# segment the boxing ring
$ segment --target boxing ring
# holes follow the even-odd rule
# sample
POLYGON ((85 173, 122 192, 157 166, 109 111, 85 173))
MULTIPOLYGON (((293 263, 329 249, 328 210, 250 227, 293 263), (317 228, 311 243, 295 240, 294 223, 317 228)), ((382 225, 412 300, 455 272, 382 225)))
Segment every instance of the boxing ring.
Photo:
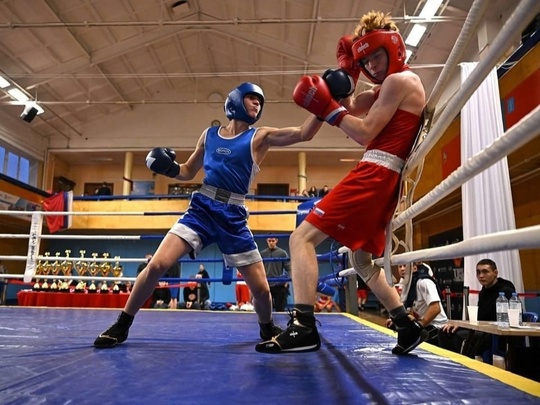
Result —
MULTIPOLYGON (((454 403, 480 404, 539 403, 540 384, 474 360, 425 344, 408 356, 392 356, 391 349, 395 344, 395 337, 384 328, 352 316, 340 314, 320 314, 322 347, 317 353, 271 356, 255 353, 254 344, 259 340, 255 313, 201 311, 141 310, 125 343, 111 350, 94 349, 91 344, 97 332, 112 320, 118 311, 82 309, 56 309, 9 307, 0 309, 1 333, 0 355, 2 360, 0 379, 0 402, 8 404, 59 403, 104 403, 127 404, 139 403, 224 404, 273 403, 387 404, 454 403)), ((276 314, 277 323, 283 325, 288 315, 276 314)))
MULTIPOLYGON (((78 308, 0 307, 0 403, 19 404, 44 403, 101 403, 130 404, 157 401, 187 404, 298 403, 305 401, 321 403, 381 404, 458 403, 476 404, 539 403, 540 384, 491 366, 425 343, 409 355, 397 356, 390 354, 395 342, 395 332, 349 314, 318 314, 322 347, 317 353, 285 354, 278 356, 261 355, 253 349, 259 339, 256 315, 250 312, 142 309, 137 316, 126 342, 111 350, 97 350, 92 345, 93 340, 105 327, 113 322, 118 310, 78 308)), ((389 229, 393 231, 406 226, 406 241, 397 241, 389 231, 385 256, 376 261, 388 271, 391 265, 409 263, 413 261, 452 258, 477 253, 540 247, 540 225, 478 237, 449 246, 415 251, 411 249, 412 219, 439 201, 472 177, 537 136, 540 125, 540 107, 537 107, 479 155, 469 160, 432 191, 397 215, 389 229), (406 246, 407 252, 395 255, 395 246, 406 246)), ((521 3, 505 25, 474 72, 451 100, 408 161, 404 175, 406 179, 441 136, 466 101, 509 47, 513 32, 523 27, 529 16, 540 10, 537 1, 527 0, 521 3)), ((103 281, 136 280, 129 277, 35 275, 38 261, 51 259, 39 255, 39 241, 69 236, 40 234, 45 215, 144 215, 148 213, 60 212, 20 212, 0 211, 1 215, 33 215, 29 235, 0 235, 0 237, 29 238, 27 256, 0 256, 0 260, 21 260, 26 262, 25 274, 6 274, 9 278, 25 280, 60 278, 103 281)), ((487 5, 486 1, 476 0, 449 60, 456 60, 466 41, 462 38, 474 27, 487 5)), ((141 238, 133 235, 68 235, 80 239, 126 240, 141 238)), ((286 314, 276 313, 275 322, 283 327, 289 318, 286 314)), ((64 261, 96 261, 90 258, 56 257, 64 261)), ((439 81, 444 84, 451 72, 446 67, 439 81)), ((435 91, 427 106, 433 108, 438 96, 435 91)), ((99 258, 97 262, 117 262, 116 258, 99 258)), ((224 272, 222 283, 236 280, 224 272)), ((336 277, 351 275, 351 269, 344 269, 336 277)), ((121 258, 125 262, 141 262, 141 258, 121 258)))

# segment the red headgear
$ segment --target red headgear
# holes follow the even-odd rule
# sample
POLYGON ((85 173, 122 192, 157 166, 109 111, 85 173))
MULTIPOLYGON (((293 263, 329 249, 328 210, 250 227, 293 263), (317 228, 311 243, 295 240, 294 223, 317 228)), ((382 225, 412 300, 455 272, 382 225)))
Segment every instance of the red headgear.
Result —
POLYGON ((373 53, 377 49, 382 47, 386 51, 388 58, 388 67, 385 78, 389 75, 395 73, 402 71, 406 57, 406 47, 402 37, 398 32, 391 30, 375 30, 367 33, 355 41, 352 46, 352 50, 354 59, 359 65, 362 71, 373 83, 380 84, 384 80, 379 80, 371 75, 362 62, 362 60, 373 53))

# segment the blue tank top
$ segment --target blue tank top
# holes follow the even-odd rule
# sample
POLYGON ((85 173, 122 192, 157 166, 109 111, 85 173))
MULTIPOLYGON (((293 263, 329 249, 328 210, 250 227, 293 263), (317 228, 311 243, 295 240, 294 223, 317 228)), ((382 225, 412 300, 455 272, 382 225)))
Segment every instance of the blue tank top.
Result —
POLYGON ((261 168, 254 162, 252 151, 252 141, 257 129, 252 127, 232 138, 224 138, 218 134, 221 127, 211 127, 207 129, 204 146, 205 149, 203 163, 205 174, 204 184, 216 187, 240 194, 247 194, 254 178, 261 168))

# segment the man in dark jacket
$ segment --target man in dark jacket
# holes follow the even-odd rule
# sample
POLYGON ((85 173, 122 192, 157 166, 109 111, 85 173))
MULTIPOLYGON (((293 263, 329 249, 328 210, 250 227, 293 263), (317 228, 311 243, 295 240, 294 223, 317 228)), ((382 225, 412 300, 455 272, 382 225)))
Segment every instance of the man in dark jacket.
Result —
MULTIPOLYGON (((507 299, 511 298, 512 293, 516 291, 514 284, 512 282, 499 277, 496 263, 490 259, 481 259, 476 266, 476 276, 482 288, 479 294, 478 307, 478 321, 496 321, 496 300, 499 296, 499 292, 504 292, 507 299)), ((467 338, 469 331, 453 326, 447 325, 440 330, 447 333, 439 333, 439 339, 442 347, 460 353, 464 340, 467 338)), ((470 344, 472 351, 468 353, 461 353, 472 357, 479 355, 491 347, 491 335, 479 332, 476 332, 470 344)))
MULTIPOLYGON (((261 251, 261 256, 263 260, 267 278, 288 278, 290 270, 290 261, 287 252, 277 246, 278 239, 269 237, 267 241, 268 248, 261 251)), ((284 281, 269 281, 270 290, 273 302, 273 306, 276 311, 280 312, 284 312, 287 305, 287 298, 289 294, 288 283, 284 281)))

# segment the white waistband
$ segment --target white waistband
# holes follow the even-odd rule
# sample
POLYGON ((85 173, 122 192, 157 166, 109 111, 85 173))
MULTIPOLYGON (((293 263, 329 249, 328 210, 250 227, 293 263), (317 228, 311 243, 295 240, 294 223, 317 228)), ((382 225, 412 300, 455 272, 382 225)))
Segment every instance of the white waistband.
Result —
POLYGON ((402 159, 397 156, 387 152, 379 150, 367 150, 364 154, 361 160, 362 161, 376 164, 394 171, 400 173, 406 161, 402 159))
POLYGON ((214 200, 229 204, 236 205, 245 205, 245 195, 235 193, 209 185, 202 185, 198 192, 214 200))

